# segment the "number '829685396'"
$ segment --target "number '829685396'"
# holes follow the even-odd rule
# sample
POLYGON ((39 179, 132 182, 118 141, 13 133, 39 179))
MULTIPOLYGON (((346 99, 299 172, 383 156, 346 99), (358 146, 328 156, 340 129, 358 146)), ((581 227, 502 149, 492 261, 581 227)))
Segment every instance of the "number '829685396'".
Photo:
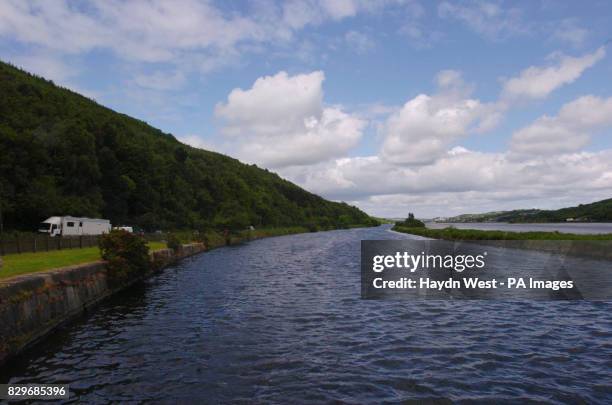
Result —
POLYGON ((67 385, 57 384, 29 384, 25 385, 15 384, 8 384, 3 386, 1 391, 3 394, 4 399, 15 399, 38 398, 44 399, 57 398, 67 398, 68 396, 69 390, 67 385))

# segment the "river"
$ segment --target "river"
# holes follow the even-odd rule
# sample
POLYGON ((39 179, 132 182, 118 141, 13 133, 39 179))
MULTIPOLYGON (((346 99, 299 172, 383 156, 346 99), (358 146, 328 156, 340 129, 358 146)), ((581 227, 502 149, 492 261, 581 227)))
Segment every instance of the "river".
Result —
POLYGON ((374 228, 313 233, 264 239, 195 256, 102 303, 95 311, 63 327, 0 371, 0 383, 68 383, 72 393, 71 400, 89 403, 148 401, 199 403, 316 403, 338 401, 353 403, 393 403, 404 400, 437 400, 498 402, 603 403, 612 401, 612 302, 553 302, 360 300, 360 239, 409 239, 414 237, 389 231, 389 226, 374 228))

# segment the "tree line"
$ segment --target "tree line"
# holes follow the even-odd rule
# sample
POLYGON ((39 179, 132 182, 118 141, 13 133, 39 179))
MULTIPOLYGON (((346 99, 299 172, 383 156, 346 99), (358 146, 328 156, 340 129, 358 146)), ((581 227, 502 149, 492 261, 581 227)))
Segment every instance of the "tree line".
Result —
POLYGON ((253 165, 247 165, 225 155, 190 147, 179 142, 172 135, 152 127, 144 122, 116 112, 74 92, 57 86, 52 82, 25 72, 5 63, 0 63, 0 198, 4 229, 34 230, 39 222, 53 215, 68 215, 109 218, 113 224, 132 224, 146 230, 224 228, 237 229, 249 226, 308 226, 314 229, 346 227, 357 225, 372 225, 377 222, 357 208, 347 204, 328 201, 299 187, 271 172, 253 165))

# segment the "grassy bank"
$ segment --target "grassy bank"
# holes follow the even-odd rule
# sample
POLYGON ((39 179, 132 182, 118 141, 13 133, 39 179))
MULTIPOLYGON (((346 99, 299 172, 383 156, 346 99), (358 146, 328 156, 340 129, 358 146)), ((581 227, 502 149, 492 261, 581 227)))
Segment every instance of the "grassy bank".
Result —
POLYGON ((592 235, 563 233, 557 232, 514 232, 475 230, 450 228, 438 229, 404 227, 395 225, 392 229, 396 231, 430 238, 481 244, 503 248, 529 250, 596 259, 612 260, 612 234, 592 235))
POLYGON ((395 225, 392 230, 399 232, 437 239, 454 240, 558 240, 585 241, 589 240, 608 241, 612 241, 612 234, 577 234, 554 232, 515 232, 488 230, 459 229, 451 227, 440 229, 406 227, 395 225))
MULTIPOLYGON (((0 271, 0 280, 24 274, 42 271, 101 260, 99 247, 89 247, 78 249, 70 249, 46 252, 14 254, 3 256, 4 264, 0 271)), ((230 244, 236 244, 247 241, 261 238, 294 234, 312 232, 320 230, 307 227, 287 227, 265 228, 235 232, 231 232, 228 236, 230 244)), ((222 232, 211 230, 205 232, 197 233, 190 231, 177 231, 172 233, 182 243, 203 242, 209 250, 227 245, 226 237, 222 232)), ((151 251, 166 248, 165 242, 152 241, 147 243, 151 251)), ((353 225, 348 228, 365 227, 369 225, 353 225)))
MULTIPOLYGON (((99 247, 88 247, 45 252, 14 254, 7 255, 2 257, 4 263, 2 268, 0 268, 0 279, 5 279, 19 275, 43 271, 101 260, 99 247)), ((148 242, 149 249, 152 251, 161 249, 166 247, 164 242, 148 242)))
MULTIPOLYGON (((79 248, 45 252, 14 254, 3 256, 4 264, 0 271, 0 280, 24 274, 48 270, 100 260, 100 252, 98 247, 79 248)), ((228 235, 230 244, 235 244, 251 240, 269 237, 311 232, 315 231, 307 227, 279 227, 277 228, 265 228, 233 232, 228 235)), ((192 231, 177 231, 173 233, 181 243, 189 243, 194 241, 206 243, 208 250, 227 245, 226 237, 220 232, 211 230, 206 232, 196 233, 192 231)), ((147 242, 151 251, 167 247, 165 242, 147 242)), ((367 225, 355 225, 354 227, 361 227, 367 225)))

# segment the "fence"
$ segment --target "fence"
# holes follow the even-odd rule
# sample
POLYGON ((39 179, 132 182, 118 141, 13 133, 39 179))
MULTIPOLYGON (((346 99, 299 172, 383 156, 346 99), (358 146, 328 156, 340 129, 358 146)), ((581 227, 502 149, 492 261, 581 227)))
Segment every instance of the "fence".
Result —
POLYGON ((39 236, 20 236, 0 238, 0 256, 9 254, 46 251, 98 246, 99 235, 92 235, 68 237, 51 237, 44 234, 39 236))

